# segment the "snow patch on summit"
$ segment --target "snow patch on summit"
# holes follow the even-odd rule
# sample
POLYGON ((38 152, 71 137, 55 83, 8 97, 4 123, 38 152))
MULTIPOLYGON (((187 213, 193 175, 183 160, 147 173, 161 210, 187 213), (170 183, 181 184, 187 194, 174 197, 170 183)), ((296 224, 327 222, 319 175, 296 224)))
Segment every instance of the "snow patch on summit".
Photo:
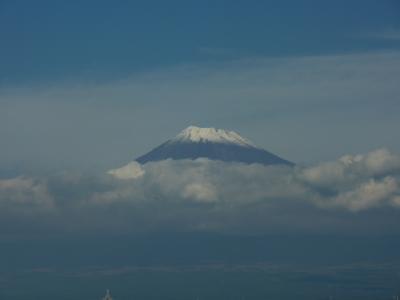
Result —
POLYGON ((202 128, 194 126, 189 126, 178 134, 175 138, 169 141, 172 142, 207 142, 229 144, 233 144, 248 147, 257 147, 250 141, 242 137, 234 131, 229 131, 221 129, 211 128, 202 128))

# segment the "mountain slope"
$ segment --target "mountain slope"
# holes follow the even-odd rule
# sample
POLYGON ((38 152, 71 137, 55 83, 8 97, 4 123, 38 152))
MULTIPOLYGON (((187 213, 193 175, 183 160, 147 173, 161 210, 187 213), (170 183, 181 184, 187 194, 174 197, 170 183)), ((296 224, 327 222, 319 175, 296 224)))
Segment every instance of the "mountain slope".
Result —
POLYGON ((202 128, 190 126, 177 135, 175 138, 171 139, 142 156, 138 157, 136 161, 142 164, 153 161, 157 161, 167 159, 186 159, 207 158, 212 160, 231 161, 241 162, 250 164, 253 163, 260 163, 266 165, 274 165, 278 164, 289 165, 294 165, 292 163, 256 146, 251 142, 232 131, 228 131, 220 129, 208 128, 202 128))

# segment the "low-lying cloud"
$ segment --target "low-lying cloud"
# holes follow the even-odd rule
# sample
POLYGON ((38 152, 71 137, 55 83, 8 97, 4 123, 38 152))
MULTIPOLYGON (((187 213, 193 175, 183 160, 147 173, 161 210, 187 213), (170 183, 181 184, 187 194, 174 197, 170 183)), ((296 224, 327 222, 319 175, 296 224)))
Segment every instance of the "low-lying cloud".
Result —
POLYGON ((230 163, 205 159, 189 160, 168 160, 141 165, 135 162, 100 175, 65 174, 40 178, 20 177, 0 180, 0 202, 3 233, 18 232, 26 230, 89 232, 100 230, 114 232, 197 231, 264 233, 288 231, 320 232, 337 231, 367 231, 372 229, 383 232, 395 230, 400 211, 400 157, 384 149, 380 149, 363 155, 346 155, 335 161, 321 163, 310 167, 266 166, 255 164, 230 163))

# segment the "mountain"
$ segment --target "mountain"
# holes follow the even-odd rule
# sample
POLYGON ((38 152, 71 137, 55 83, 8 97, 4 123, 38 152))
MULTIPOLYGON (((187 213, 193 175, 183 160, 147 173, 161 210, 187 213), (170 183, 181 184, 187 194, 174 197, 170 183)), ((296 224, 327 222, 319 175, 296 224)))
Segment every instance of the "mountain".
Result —
POLYGON ((234 131, 229 131, 221 129, 209 128, 202 128, 194 126, 190 126, 180 132, 177 136, 167 141, 144 155, 137 158, 136 161, 142 164, 149 162, 167 159, 175 159, 173 160, 186 159, 207 158, 212 160, 231 161, 247 163, 258 163, 266 165, 275 165, 279 164, 286 165, 294 165, 294 164, 255 145, 250 141, 242 137, 234 131))

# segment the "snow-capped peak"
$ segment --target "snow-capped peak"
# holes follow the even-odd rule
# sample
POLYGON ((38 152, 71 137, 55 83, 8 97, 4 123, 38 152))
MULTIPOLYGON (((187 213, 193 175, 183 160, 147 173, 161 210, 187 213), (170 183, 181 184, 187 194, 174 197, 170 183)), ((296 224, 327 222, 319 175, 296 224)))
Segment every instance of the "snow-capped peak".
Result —
POLYGON ((234 144, 242 146, 251 147, 256 147, 252 142, 242 137, 234 131, 229 131, 221 129, 211 128, 202 128, 195 126, 189 126, 178 134, 178 135, 170 141, 175 142, 210 142, 215 143, 234 144))

